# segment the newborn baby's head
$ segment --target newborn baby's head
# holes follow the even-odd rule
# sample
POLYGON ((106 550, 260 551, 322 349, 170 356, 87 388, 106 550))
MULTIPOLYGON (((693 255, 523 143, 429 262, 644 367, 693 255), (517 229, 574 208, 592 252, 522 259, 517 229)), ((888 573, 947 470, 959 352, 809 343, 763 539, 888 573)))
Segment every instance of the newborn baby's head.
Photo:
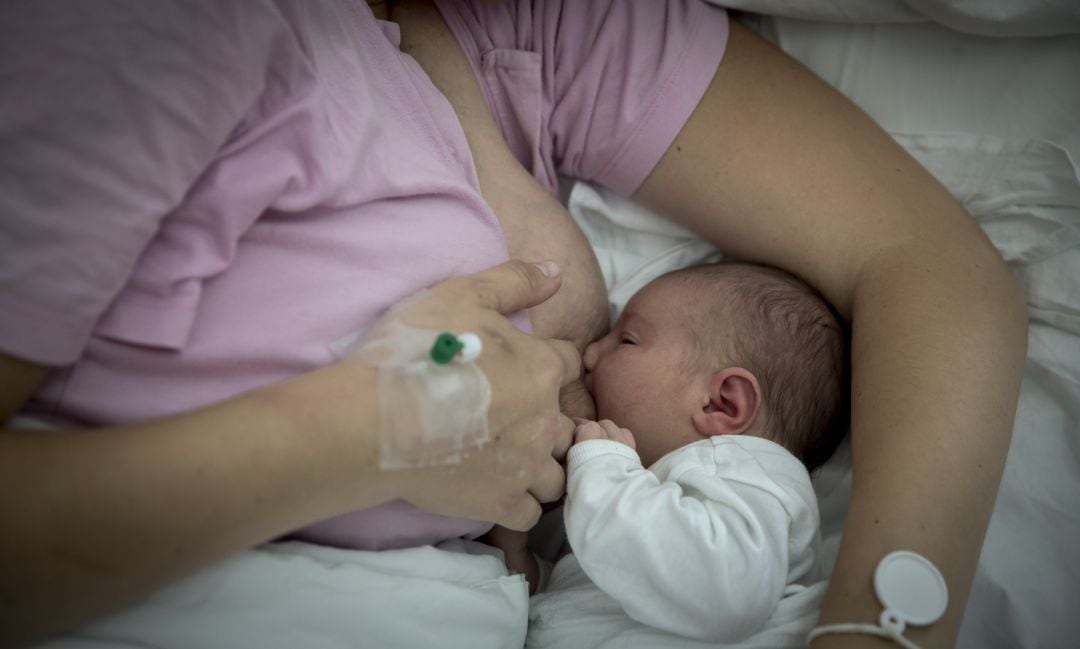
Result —
POLYGON ((715 434, 746 434, 764 437, 785 446, 812 470, 829 458, 847 429, 847 342, 842 325, 822 297, 803 282, 777 269, 751 264, 725 263, 697 266, 664 275, 637 292, 607 336, 591 344, 585 352, 586 385, 595 399, 598 419, 609 419, 633 432, 642 462, 647 466, 673 450, 715 434))

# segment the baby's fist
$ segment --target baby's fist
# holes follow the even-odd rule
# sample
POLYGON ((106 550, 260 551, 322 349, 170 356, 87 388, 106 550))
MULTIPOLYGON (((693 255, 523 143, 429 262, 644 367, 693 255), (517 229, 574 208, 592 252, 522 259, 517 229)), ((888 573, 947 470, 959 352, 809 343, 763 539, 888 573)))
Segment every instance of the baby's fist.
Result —
POLYGON ((602 420, 598 422, 580 419, 574 419, 577 424, 574 435, 574 443, 578 443, 592 439, 607 439, 624 444, 632 449, 637 448, 632 434, 628 429, 619 427, 610 420, 602 420))

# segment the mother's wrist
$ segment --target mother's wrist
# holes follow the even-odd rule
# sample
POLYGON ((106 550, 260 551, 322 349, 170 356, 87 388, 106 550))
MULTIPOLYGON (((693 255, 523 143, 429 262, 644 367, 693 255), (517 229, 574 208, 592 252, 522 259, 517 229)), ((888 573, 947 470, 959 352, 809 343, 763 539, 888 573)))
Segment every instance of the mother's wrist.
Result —
POLYGON ((309 488, 335 502, 344 511, 373 506, 398 497, 391 477, 380 472, 378 465, 379 417, 376 395, 376 369, 357 359, 349 359, 270 387, 255 394, 285 435, 293 437, 298 463, 305 464, 311 481, 309 488))

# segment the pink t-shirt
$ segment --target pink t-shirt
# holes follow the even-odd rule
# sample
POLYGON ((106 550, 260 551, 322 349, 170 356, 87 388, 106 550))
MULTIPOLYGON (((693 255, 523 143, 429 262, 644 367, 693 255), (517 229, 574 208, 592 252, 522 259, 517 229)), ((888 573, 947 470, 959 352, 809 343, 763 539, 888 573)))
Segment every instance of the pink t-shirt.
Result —
MULTIPOLYGON (((83 3, 9 2, 0 7, 0 339, 0 351, 57 367, 26 411, 62 423, 122 423, 189 410, 332 363, 334 343, 355 332, 403 297, 446 278, 491 267, 508 257, 497 220, 480 195, 470 152, 453 110, 410 57, 399 52, 397 26, 376 21, 361 0, 257 0, 83 3)), ((643 180, 700 97, 723 51, 727 25, 723 12, 690 1, 655 10, 653 0, 609 7, 570 0, 559 10, 556 3, 509 3, 498 10, 452 2, 441 8, 484 80, 483 86, 516 153, 549 186, 556 172, 593 178, 629 193, 643 180), (627 58, 625 30, 637 35, 627 58)), ((310 540, 363 548, 403 547, 484 531, 487 525, 426 514, 399 502, 325 522, 302 532, 310 540)))

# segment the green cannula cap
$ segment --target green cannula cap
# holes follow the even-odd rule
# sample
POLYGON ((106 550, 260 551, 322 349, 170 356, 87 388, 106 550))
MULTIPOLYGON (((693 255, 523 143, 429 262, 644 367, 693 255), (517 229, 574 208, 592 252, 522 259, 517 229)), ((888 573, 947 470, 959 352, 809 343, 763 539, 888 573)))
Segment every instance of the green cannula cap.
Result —
POLYGON ((442 332, 436 339, 430 351, 430 355, 433 362, 439 365, 445 365, 450 363, 453 359, 464 347, 463 343, 454 334, 447 332, 442 332))

